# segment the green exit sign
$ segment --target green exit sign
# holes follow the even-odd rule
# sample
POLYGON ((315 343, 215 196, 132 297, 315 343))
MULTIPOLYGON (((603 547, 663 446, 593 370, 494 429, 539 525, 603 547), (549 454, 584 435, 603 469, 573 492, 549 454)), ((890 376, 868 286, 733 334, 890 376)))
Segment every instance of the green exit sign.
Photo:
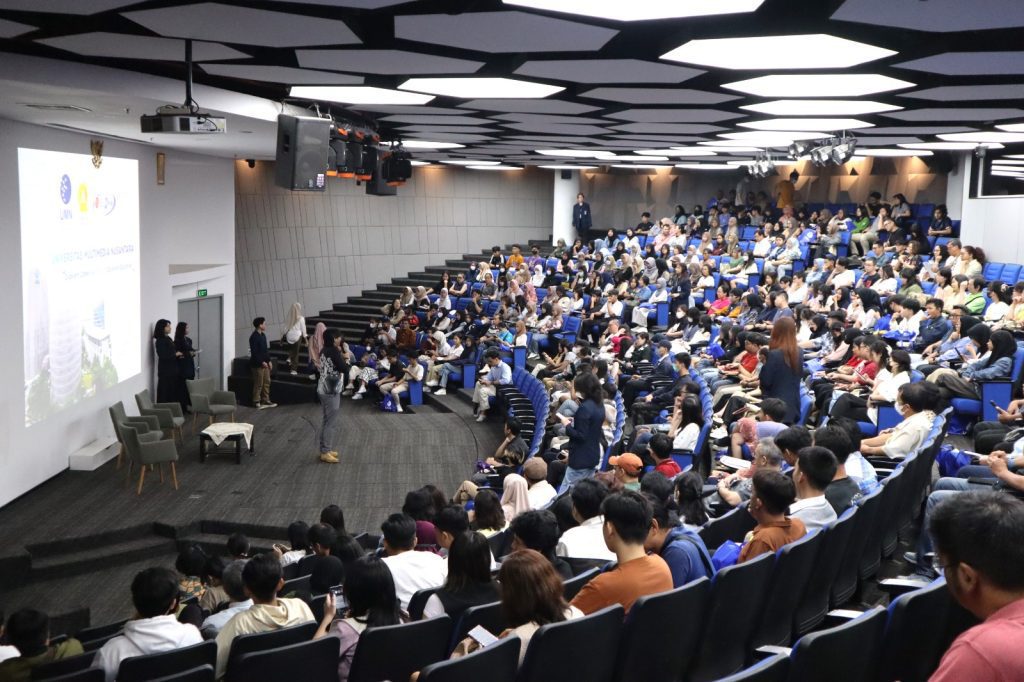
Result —
POLYGON ((208 290, 204 288, 200 289, 198 289, 197 296, 200 297, 206 297, 208 294, 208 290))

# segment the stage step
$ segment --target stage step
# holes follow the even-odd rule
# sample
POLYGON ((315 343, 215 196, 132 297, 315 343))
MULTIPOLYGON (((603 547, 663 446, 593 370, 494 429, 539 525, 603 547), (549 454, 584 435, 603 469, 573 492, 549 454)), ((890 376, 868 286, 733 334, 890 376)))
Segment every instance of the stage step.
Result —
MULTIPOLYGON (((151 531, 144 536, 111 543, 98 542, 92 538, 81 539, 68 551, 44 554, 38 557, 33 553, 31 546, 27 548, 32 557, 31 570, 31 580, 36 581, 77 575, 170 553, 177 551, 174 539, 155 535, 151 531)), ((170 484, 169 473, 165 473, 165 486, 170 484)))

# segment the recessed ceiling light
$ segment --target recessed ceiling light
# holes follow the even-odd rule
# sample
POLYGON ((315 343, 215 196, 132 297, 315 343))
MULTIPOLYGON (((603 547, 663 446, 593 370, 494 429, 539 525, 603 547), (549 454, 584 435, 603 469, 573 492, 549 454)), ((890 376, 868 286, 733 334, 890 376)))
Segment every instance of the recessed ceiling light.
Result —
POLYGON ((1005 158, 997 158, 992 161, 993 165, 1024 166, 1024 160, 1017 160, 1005 158))
MULTIPOLYGON (((828 138, 830 134, 823 132, 795 131, 778 132, 764 131, 744 131, 742 132, 720 134, 721 138, 759 147, 767 147, 788 146, 797 140, 828 138)), ((722 143, 724 139, 717 142, 722 143)))
POLYGON ((418 160, 411 160, 410 163, 413 166, 430 166, 434 164, 430 161, 418 160))
POLYGON ((475 165, 470 165, 466 167, 475 170, 522 170, 523 168, 519 166, 497 165, 482 165, 479 164, 475 165))
POLYGON ((766 97, 775 97, 779 96, 798 97, 805 95, 809 97, 856 97, 915 86, 915 84, 879 74, 815 74, 813 75, 770 75, 724 84, 722 87, 750 94, 766 97))
POLYGON ((735 170, 737 166, 727 163, 680 163, 675 165, 676 168, 707 170, 735 170))
POLYGON ((443 163, 452 165, 469 166, 476 165, 480 166, 489 165, 497 165, 501 162, 495 161, 489 161, 473 159, 446 159, 441 161, 443 163))
POLYGON ((975 132, 971 133, 961 133, 941 134, 937 136, 942 140, 954 142, 965 142, 982 143, 986 142, 1007 143, 1012 143, 1024 141, 1024 133, 998 132, 975 132))
POLYGON ((816 100, 784 99, 743 106, 739 108, 759 113, 780 116, 828 116, 859 115, 899 110, 903 107, 872 101, 850 100, 816 100))
POLYGON ((506 78, 451 77, 453 78, 410 78, 400 85, 399 89, 460 98, 525 98, 543 98, 564 90, 563 87, 506 78))
POLYGON ((373 104, 390 104, 407 105, 426 104, 435 98, 431 95, 396 91, 383 88, 364 86, 291 86, 289 96, 305 99, 364 105, 373 104))
POLYGON ((777 131, 804 130, 808 128, 819 129, 823 131, 837 131, 873 127, 874 124, 852 118, 775 118, 756 121, 741 122, 738 126, 766 131, 777 131))
POLYGON ((1024 159, 1024 154, 1011 154, 1003 157, 1001 158, 1008 159, 1024 159))
POLYGON ((726 161, 726 165, 733 167, 748 165, 754 163, 755 159, 738 159, 726 161))
POLYGON ((933 152, 926 150, 895 149, 891 148, 874 148, 872 149, 859 149, 855 151, 854 156, 859 157, 915 157, 932 156, 933 152))
POLYGON ((717 140, 713 142, 702 142, 698 144, 716 152, 733 153, 741 153, 762 151, 760 147, 752 146, 750 142, 745 140, 732 140, 726 139, 724 140, 717 140))
POLYGON ((1024 178, 1024 172, 1015 172, 1000 170, 994 170, 989 173, 994 176, 1011 177, 1020 178, 1024 178))
POLYGON ((629 169, 648 169, 646 170, 654 169, 669 168, 670 166, 662 164, 652 164, 648 165, 640 164, 613 164, 612 168, 629 169))
POLYGON ((668 156, 650 155, 610 155, 606 156, 598 157, 602 160, 627 161, 668 161, 668 156))
POLYGON ((689 149, 681 148, 670 148, 666 149, 645 149, 635 150, 634 154, 645 155, 652 155, 668 157, 697 156, 714 156, 717 154, 713 150, 702 148, 689 149))
POLYGON ((1001 130, 1009 132, 1024 132, 1024 123, 1016 123, 1012 124, 1005 124, 997 125, 996 127, 1001 130))
POLYGON ((766 36, 692 40, 660 57, 666 60, 730 69, 764 70, 773 69, 841 68, 850 67, 896 54, 896 52, 866 44, 825 34, 766 36), (806 59, 809 54, 814 54, 813 60, 806 59))
POLYGON ((626 3, 610 0, 504 0, 504 4, 527 7, 536 9, 620 21, 633 21, 682 18, 700 16, 754 12, 765 0, 636 0, 626 3))
POLYGON ((407 149, 442 149, 461 148, 465 146, 461 144, 452 142, 444 142, 420 140, 402 140, 402 146, 407 149))
POLYGON ((541 168, 555 170, 575 170, 594 169, 598 166, 586 165, 575 165, 553 164, 548 164, 546 165, 540 165, 537 167, 541 168))
POLYGON ((948 142, 933 142, 929 143, 920 143, 898 144, 897 146, 902 148, 913 149, 948 150, 972 150, 978 147, 984 147, 992 149, 999 149, 1005 147, 1001 144, 995 143, 948 142))
POLYGON ((542 155, 548 156, 569 157, 592 158, 602 158, 615 157, 614 153, 600 150, 566 149, 537 149, 536 152, 542 155))

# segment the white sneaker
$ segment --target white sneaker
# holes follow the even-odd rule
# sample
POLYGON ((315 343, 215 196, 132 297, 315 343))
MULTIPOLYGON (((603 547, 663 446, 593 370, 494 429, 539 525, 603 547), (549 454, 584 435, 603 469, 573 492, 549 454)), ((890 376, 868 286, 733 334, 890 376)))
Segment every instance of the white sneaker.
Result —
POLYGON ((363 385, 358 389, 357 394, 357 395, 361 396, 367 392, 367 389, 365 385, 363 385))
POLYGON ((437 380, 429 380, 425 382, 425 386, 432 387, 437 386, 440 382, 437 380))
POLYGON ((316 379, 316 374, 310 374, 308 375, 310 380, 315 381, 316 379))
POLYGON ((422 392, 425 394, 429 394, 431 391, 430 387, 428 386, 423 386, 422 388, 422 392))
POLYGON ((724 425, 713 430, 708 434, 711 439, 717 440, 725 438, 729 435, 728 429, 724 425))
POLYGON ((540 357, 540 355, 536 353, 530 353, 527 358, 533 360, 541 358, 540 357))
POLYGON ((403 409, 400 403, 399 402, 396 406, 396 413, 403 413, 403 409))
POLYGON ((481 412, 476 418, 476 422, 480 423, 485 421, 486 419, 486 414, 485 412, 481 412))
POLYGON ((277 407, 277 404, 272 402, 266 402, 265 404, 264 402, 264 407, 269 408, 277 407))
POLYGON ((434 395, 438 396, 442 396, 447 395, 446 389, 442 388, 440 388, 435 391, 434 390, 434 395))
POLYGON ((294 369, 290 371, 291 376, 292 375, 296 375, 298 374, 297 370, 294 370, 294 369))
POLYGON ((361 400, 363 399, 363 395, 361 393, 357 393, 357 394, 352 396, 352 400, 361 400))

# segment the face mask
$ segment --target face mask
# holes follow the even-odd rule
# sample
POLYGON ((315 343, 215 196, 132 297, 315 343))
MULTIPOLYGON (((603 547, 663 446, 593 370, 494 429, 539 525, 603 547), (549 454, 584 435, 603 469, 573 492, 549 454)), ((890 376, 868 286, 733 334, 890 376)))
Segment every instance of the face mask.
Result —
POLYGON ((682 319, 685 317, 685 313, 681 312, 677 312, 676 315, 677 319, 682 319))

